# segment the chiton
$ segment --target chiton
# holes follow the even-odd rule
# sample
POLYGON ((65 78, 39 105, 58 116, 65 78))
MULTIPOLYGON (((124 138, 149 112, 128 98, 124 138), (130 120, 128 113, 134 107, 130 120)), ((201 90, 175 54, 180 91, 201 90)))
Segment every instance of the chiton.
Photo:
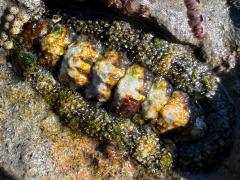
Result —
MULTIPOLYGON (((41 64, 46 67, 52 69, 59 60, 59 56, 64 55, 61 65, 59 76, 60 76, 59 80, 65 84, 70 83, 78 88, 84 88, 83 96, 87 99, 95 99, 101 102, 108 102, 111 106, 112 112, 121 116, 131 118, 137 114, 143 114, 141 111, 143 102, 147 101, 149 105, 145 105, 145 111, 152 109, 157 115, 153 118, 145 118, 148 119, 155 119, 162 118, 162 128, 165 129, 158 132, 163 132, 184 126, 186 126, 189 122, 190 110, 188 102, 188 95, 178 91, 171 93, 171 89, 162 89, 162 86, 156 86, 162 81, 155 79, 156 82, 152 84, 153 76, 147 69, 127 59, 123 53, 107 49, 104 52, 103 48, 93 37, 73 35, 71 38, 71 29, 60 23, 49 23, 53 27, 48 27, 48 32, 43 37, 41 31, 47 32, 45 31, 46 26, 41 26, 42 22, 40 19, 40 25, 34 23, 30 23, 31 29, 35 28, 35 30, 41 35, 35 39, 41 38, 35 43, 39 43, 43 59, 41 60, 41 64), (161 108, 159 107, 155 108, 150 97, 155 95, 157 101, 161 101, 163 97, 166 101, 161 108), (162 91, 167 91, 170 95, 166 97, 162 91), (169 102, 168 101, 169 96, 171 96, 169 102), (149 88, 153 91, 148 91, 149 88)), ((29 26, 26 31, 23 31, 23 34, 29 34, 29 26)), ((26 36, 24 41, 29 42, 28 36, 26 36)), ((168 83, 167 81, 163 79, 164 83, 168 83)))
POLYGON ((195 169, 208 167, 219 160, 231 145, 232 130, 231 123, 234 115, 231 105, 222 91, 218 87, 215 76, 210 73, 207 67, 203 65, 182 45, 171 43, 158 37, 153 33, 146 32, 142 29, 135 27, 129 22, 104 19, 87 20, 80 17, 71 17, 67 16, 61 20, 56 21, 47 17, 39 20, 33 20, 24 26, 22 32, 17 36, 12 36, 14 45, 10 53, 11 60, 18 68, 36 91, 40 93, 60 116, 64 123, 75 129, 79 129, 90 135, 109 142, 127 150, 128 154, 152 171, 165 172, 171 168, 173 163, 182 168, 195 169))

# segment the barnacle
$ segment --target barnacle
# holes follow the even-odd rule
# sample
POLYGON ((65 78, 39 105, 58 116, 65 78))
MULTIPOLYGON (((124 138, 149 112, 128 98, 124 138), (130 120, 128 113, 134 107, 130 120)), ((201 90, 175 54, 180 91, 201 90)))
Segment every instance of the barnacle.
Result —
POLYGON ((12 49, 13 47, 13 42, 9 40, 10 41, 5 41, 3 45, 4 48, 8 50, 12 49))
POLYGON ((146 6, 146 5, 150 4, 154 1, 152 0, 145 0, 141 1, 137 0, 106 0, 108 6, 114 6, 119 9, 125 14, 128 15, 132 15, 137 14, 144 15, 147 11, 148 10, 146 6))
POLYGON ((54 23, 54 21, 49 19, 42 19, 34 21, 33 21, 27 24, 24 29, 22 33, 22 36, 24 40, 26 47, 31 48, 34 44, 39 44, 41 51, 42 54, 41 63, 45 66, 51 69, 55 66, 61 56, 64 55, 68 47, 72 42, 74 38, 74 34, 67 26, 60 23, 54 23))
POLYGON ((118 9, 119 8, 123 9, 123 12, 128 15, 132 15, 130 14, 134 13, 133 7, 135 9, 139 7, 135 7, 134 4, 135 1, 133 0, 107 0, 108 7, 109 6, 115 5, 118 9))
POLYGON ((9 8, 9 12, 14 15, 17 15, 19 12, 19 8, 15 6, 13 6, 9 8))
POLYGON ((11 38, 9 37, 13 34, 18 34, 14 32, 20 32, 21 28, 21 24, 24 24, 21 22, 17 23, 16 22, 15 19, 19 12, 19 9, 17 7, 13 6, 8 9, 8 15, 7 13, 2 23, 4 24, 3 27, 3 31, 1 31, 0 42, 0 46, 2 46, 6 49, 9 50, 13 48, 13 43, 11 38), (16 23, 18 25, 19 26, 15 27, 16 23))
POLYGON ((20 34, 25 23, 29 21, 30 17, 27 13, 19 13, 15 18, 11 25, 12 27, 10 31, 10 32, 12 35, 16 35, 20 34))
POLYGON ((12 41, 13 37, 14 37, 22 32, 24 24, 28 22, 30 18, 30 17, 27 13, 23 12, 20 12, 18 7, 14 6, 7 8, 7 10, 5 16, 2 22, 0 22, 4 24, 3 26, 3 30, 1 31, 0 44, 2 46, 6 49, 9 50, 13 48, 13 43, 12 41))

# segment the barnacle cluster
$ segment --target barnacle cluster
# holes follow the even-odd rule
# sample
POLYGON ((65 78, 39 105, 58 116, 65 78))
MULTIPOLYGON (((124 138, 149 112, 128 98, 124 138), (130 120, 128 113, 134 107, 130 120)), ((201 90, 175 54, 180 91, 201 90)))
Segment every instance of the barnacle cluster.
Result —
POLYGON ((144 101, 145 100, 145 96, 143 95, 144 87, 144 79, 145 75, 144 68, 138 65, 134 65, 127 69, 126 74, 119 82, 114 99, 116 105, 116 111, 118 114, 122 114, 126 116, 130 116, 130 117, 137 113, 141 105, 144 101))
POLYGON ((31 48, 36 40, 38 42, 41 49, 41 63, 45 66, 49 68, 53 68, 59 60, 60 56, 64 55, 74 36, 74 34, 72 34, 70 29, 68 29, 65 25, 58 23, 55 24, 54 22, 54 18, 50 21, 46 20, 42 20, 34 21, 27 25, 25 29, 24 28, 25 34, 24 32, 23 37, 27 47, 31 48))
POLYGON ((7 8, 7 12, 2 21, 3 25, 1 28, 0 37, 0 46, 2 46, 6 49, 12 49, 13 47, 12 36, 18 35, 22 30, 23 25, 27 22, 29 21, 30 17, 27 13, 21 12, 20 12, 18 7, 14 6, 13 6, 8 9, 7 8))
POLYGON ((159 38, 153 33, 147 33, 125 21, 99 20, 89 20, 73 17, 67 17, 58 22, 47 18, 31 22, 26 26, 20 37, 17 37, 11 54, 12 60, 22 70, 25 77, 32 85, 63 119, 64 123, 75 129, 80 129, 84 132, 101 140, 106 140, 124 149, 139 162, 151 170, 165 172, 172 167, 172 162, 183 168, 202 168, 215 162, 231 144, 231 121, 233 117, 232 109, 223 92, 219 90, 214 76, 209 72, 207 67, 198 62, 195 56, 182 45, 175 44, 159 38), (18 43, 19 39, 25 44, 18 43))
MULTIPOLYGON (((148 103, 149 106, 158 106, 156 110, 152 108, 153 112, 155 110, 156 117, 150 118, 152 123, 157 120, 161 122, 158 124, 159 128, 154 128, 161 133, 187 125, 189 122, 190 110, 186 107, 190 105, 185 102, 188 96, 180 92, 175 91, 169 100, 169 102, 167 97, 161 98, 166 94, 160 95, 155 93, 157 88, 158 93, 164 92, 171 95, 170 84, 166 81, 156 81, 151 87, 152 78, 149 72, 143 67, 137 64, 133 64, 121 53, 114 50, 109 51, 109 50, 102 54, 96 51, 96 47, 99 47, 97 41, 86 37, 84 38, 79 38, 75 44, 69 47, 63 61, 60 72, 60 80, 65 84, 70 82, 70 84, 75 83, 78 87, 85 88, 83 95, 88 99, 96 99, 101 102, 111 101, 112 107, 114 113, 124 117, 133 117, 136 113, 143 114, 141 111, 142 105, 148 103), (166 101, 166 102, 159 106, 158 101, 166 101), (160 85, 156 88, 158 84, 166 83, 165 87, 160 85), (150 98, 155 95, 155 100, 150 98), (148 98, 146 100, 146 94, 148 94, 148 98), (115 93, 112 93, 114 87, 115 93), (147 90, 151 88, 152 91, 147 90), (161 125, 162 130, 159 129, 161 125), (160 115, 158 119, 158 114, 160 115)), ((143 109, 149 111, 147 106, 145 105, 143 109)), ((144 120, 149 118, 147 117, 141 116, 144 120)))

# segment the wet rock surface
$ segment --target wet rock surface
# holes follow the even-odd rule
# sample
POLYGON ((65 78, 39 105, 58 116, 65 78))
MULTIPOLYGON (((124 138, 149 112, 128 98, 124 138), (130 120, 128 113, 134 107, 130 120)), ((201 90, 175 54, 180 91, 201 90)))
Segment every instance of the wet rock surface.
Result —
MULTIPOLYGON (((201 39, 195 38, 189 25, 189 19, 187 13, 187 9, 183 1, 165 0, 157 0, 153 1, 149 0, 143 0, 141 1, 134 1, 130 12, 136 16, 141 16, 149 20, 154 24, 157 24, 157 27, 163 28, 172 34, 176 41, 180 41, 182 43, 190 44, 194 46, 199 48, 199 51, 202 51, 205 61, 209 63, 207 64, 214 69, 220 70, 225 70, 234 66, 235 52, 236 45, 235 42, 237 34, 235 30, 232 25, 232 20, 230 14, 232 13, 232 9, 228 6, 227 1, 217 0, 206 0, 202 2, 201 12, 202 12, 205 23, 207 34, 205 38, 201 39), (146 9, 143 14, 142 8, 146 9), (141 8, 135 8, 137 7, 143 7, 141 8)), ((122 12, 126 11, 130 5, 123 6, 119 5, 119 1, 114 1, 116 2, 110 0, 111 4, 122 10, 122 12)))

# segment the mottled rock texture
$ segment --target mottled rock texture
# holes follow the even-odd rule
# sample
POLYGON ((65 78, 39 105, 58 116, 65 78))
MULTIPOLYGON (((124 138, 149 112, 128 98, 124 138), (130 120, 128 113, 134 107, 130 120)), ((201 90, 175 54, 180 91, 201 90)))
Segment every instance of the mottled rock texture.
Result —
POLYGON ((18 6, 21 10, 26 12, 33 17, 36 16, 41 16, 41 15, 45 10, 44 4, 43 4, 42 0, 10 0, 0 0, 0 16, 2 16, 2 13, 7 9, 5 8, 13 6, 18 6))
MULTIPOLYGON (((73 179, 77 178, 84 179, 117 178, 132 179, 133 177, 142 178, 150 176, 142 167, 136 164, 126 157, 124 152, 118 150, 113 147, 96 141, 88 137, 82 135, 78 132, 71 131, 60 123, 58 118, 49 108, 48 104, 35 92, 31 88, 28 84, 22 81, 16 76, 4 62, 0 65, 0 180, 3 176, 3 171, 12 177, 18 179, 73 179)), ((6 61, 0 56, 1 62, 6 61)))
MULTIPOLYGON (((100 9, 104 3, 111 6, 113 10, 117 10, 125 16, 131 16, 131 18, 143 21, 144 24, 148 23, 149 28, 158 33, 165 38, 180 43, 192 45, 196 50, 197 54, 201 56, 203 60, 207 62, 210 67, 217 72, 228 71, 236 65, 237 53, 239 53, 240 37, 239 23, 239 9, 235 8, 240 4, 238 0, 203 0, 200 12, 201 11, 203 15, 207 33, 206 37, 202 39, 195 38, 191 28, 189 25, 189 19, 187 13, 187 9, 184 3, 184 0, 175 1, 175 0, 101 0, 92 0, 84 1, 72 0, 68 5, 74 4, 74 7, 82 8, 82 2, 87 2, 89 7, 96 3, 100 9), (131 7, 122 5, 122 2, 128 2, 125 4, 133 4, 131 7)), ((66 7, 64 0, 53 0, 50 2, 46 1, 46 3, 61 4, 66 7)))
MULTIPOLYGON (((192 31, 188 23, 187 10, 183 0, 179 1, 171 0, 142 0, 136 1, 135 6, 142 6, 146 10, 142 14, 142 10, 137 8, 132 10, 137 16, 142 16, 146 18, 155 24, 157 24, 157 27, 163 28, 172 34, 175 40, 201 48, 198 50, 203 52, 204 58, 213 69, 224 70, 230 68, 235 65, 234 60, 235 57, 236 43, 235 44, 236 33, 232 25, 232 20, 230 14, 231 13, 230 8, 227 3, 227 1, 219 0, 207 0, 203 1, 201 10, 204 18, 207 32, 208 35, 203 39, 201 40, 194 38, 192 31)), ((117 6, 122 10, 127 9, 121 6, 117 6)))

